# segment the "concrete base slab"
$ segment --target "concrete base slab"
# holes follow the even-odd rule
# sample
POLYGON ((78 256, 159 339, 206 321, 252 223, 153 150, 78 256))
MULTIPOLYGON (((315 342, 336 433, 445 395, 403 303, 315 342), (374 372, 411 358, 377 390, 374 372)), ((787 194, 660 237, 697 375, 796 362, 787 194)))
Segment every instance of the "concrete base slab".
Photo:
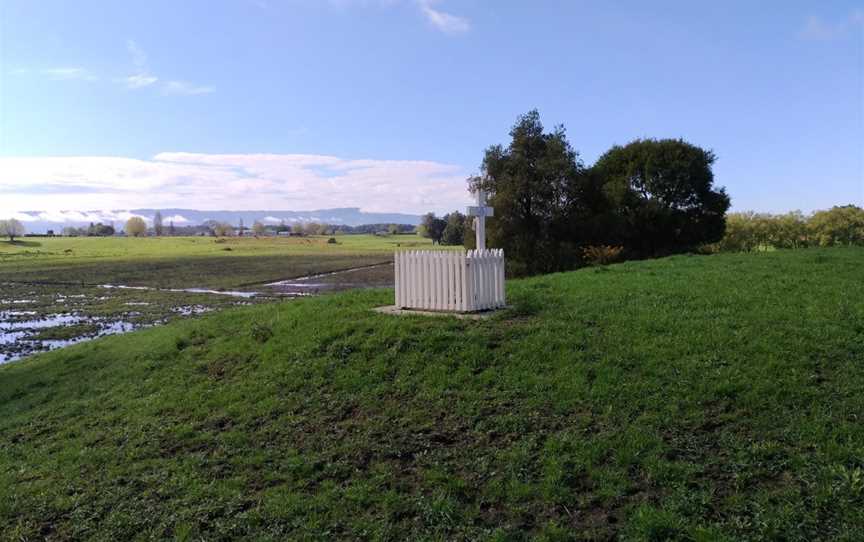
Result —
POLYGON ((423 316, 454 317, 460 319, 480 320, 489 318, 510 307, 506 306, 502 308, 472 313, 464 313, 441 311, 418 310, 397 308, 396 306, 391 305, 387 306, 377 307, 373 309, 376 312, 383 314, 402 316, 407 316, 414 315, 423 316))

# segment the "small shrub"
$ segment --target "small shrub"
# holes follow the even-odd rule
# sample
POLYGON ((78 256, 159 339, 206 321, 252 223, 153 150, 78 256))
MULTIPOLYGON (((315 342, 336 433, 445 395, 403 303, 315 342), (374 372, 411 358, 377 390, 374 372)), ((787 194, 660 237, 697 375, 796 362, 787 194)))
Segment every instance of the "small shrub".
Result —
POLYGON ((337 244, 337 240, 333 237, 329 237, 327 241, 328 244, 337 244))
POLYGON ((596 245, 598 246, 589 246, 582 249, 582 257, 588 265, 604 265, 616 262, 620 260, 624 248, 620 246, 596 245))
POLYGON ((273 335, 272 327, 267 324, 259 322, 254 322, 251 327, 250 334, 253 340, 260 343, 264 343, 268 341, 273 335))

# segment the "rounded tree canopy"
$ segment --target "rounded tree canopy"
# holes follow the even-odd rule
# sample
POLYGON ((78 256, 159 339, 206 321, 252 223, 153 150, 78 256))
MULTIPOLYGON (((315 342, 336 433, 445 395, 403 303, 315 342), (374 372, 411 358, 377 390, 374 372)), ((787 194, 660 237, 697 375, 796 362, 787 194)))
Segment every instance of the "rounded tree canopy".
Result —
POLYGON ((142 235, 146 232, 147 228, 146 222, 141 217, 137 216, 133 216, 127 220, 125 228, 127 235, 131 235, 137 237, 142 235))
POLYGON ((18 219, 10 218, 12 219, 0 220, 0 237, 7 237, 11 240, 14 240, 14 238, 23 236, 26 232, 24 225, 18 219))
POLYGON ((618 214, 625 217, 625 245, 638 246, 642 253, 651 254, 680 250, 721 240, 725 229, 725 214, 731 204, 724 188, 715 188, 712 166, 716 159, 714 153, 680 139, 640 139, 623 146, 615 146, 599 158, 592 169, 602 181, 606 194, 618 214))
MULTIPOLYGON (((714 153, 680 139, 638 139, 624 146, 615 146, 600 157, 593 168, 605 179, 608 194, 619 203, 626 205, 637 200, 654 200, 668 208, 684 210, 697 208, 713 202, 718 195, 725 195, 724 189, 714 190, 712 166, 716 159, 714 153)), ((724 206, 728 208, 728 197, 724 206)))

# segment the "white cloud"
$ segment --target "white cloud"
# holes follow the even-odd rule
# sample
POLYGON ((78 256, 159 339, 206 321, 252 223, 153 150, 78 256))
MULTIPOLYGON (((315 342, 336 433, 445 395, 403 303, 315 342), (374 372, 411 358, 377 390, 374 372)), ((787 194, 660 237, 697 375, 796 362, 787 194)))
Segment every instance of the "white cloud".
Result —
POLYGON ((805 25, 801 32, 801 36, 806 39, 815 40, 829 40, 843 36, 846 32, 846 26, 842 23, 830 23, 817 16, 809 16, 805 21, 805 25))
POLYGON ((75 80, 94 81, 100 78, 81 67, 55 67, 53 68, 32 69, 28 68, 16 68, 10 71, 11 74, 18 75, 24 75, 35 74, 40 75, 52 80, 75 80))
POLYGON ((435 27, 445 33, 464 33, 472 28, 468 19, 439 10, 432 8, 433 0, 418 0, 421 10, 429 22, 435 27))
POLYGON ((17 212, 12 214, 12 218, 17 218, 23 222, 32 222, 39 221, 63 223, 64 222, 73 223, 100 222, 105 223, 120 222, 124 222, 133 216, 138 216, 148 222, 152 222, 151 218, 135 214, 128 211, 112 211, 108 210, 100 211, 88 211, 54 210, 52 211, 28 212, 17 212))
POLYGON ((346 159, 333 156, 292 154, 221 154, 161 153, 149 160, 115 157, 0 157, 0 215, 36 209, 52 212, 68 209, 193 208, 205 210, 247 210, 266 209, 303 210, 342 207, 358 207, 367 212, 403 212, 419 214, 429 211, 443 212, 464 207, 470 202, 465 180, 468 172, 459 166, 429 161, 346 159))
MULTIPOLYGON (((126 43, 126 47, 131 57, 133 73, 113 80, 131 90, 137 90, 152 86, 161 81, 159 77, 151 73, 148 66, 148 57, 145 51, 140 47, 136 41, 129 39, 126 43)), ((196 85, 188 82, 177 80, 170 80, 163 83, 160 87, 163 94, 170 95, 195 95, 211 93, 216 90, 210 86, 196 85)), ((68 78, 78 74, 70 70, 68 74, 68 78)), ((58 75, 65 75, 68 73, 58 71, 58 75)))
POLYGON ((138 45, 134 40, 129 39, 127 42, 127 49, 132 57, 133 65, 140 70, 145 70, 147 62, 147 55, 138 45))
POLYGON ((195 85, 182 81, 167 81, 162 88, 163 92, 167 94, 182 95, 195 95, 213 93, 215 89, 209 86, 201 86, 195 85))
MULTIPOLYGON (((411 3, 415 4, 423 15, 431 25, 442 32, 454 34, 468 32, 471 27, 470 21, 465 17, 454 15, 433 7, 439 0, 411 0, 411 3)), ((355 7, 374 7, 387 8, 405 3, 401 0, 327 0, 330 6, 338 10, 344 10, 355 7)))
POLYGON ((132 63, 135 69, 135 74, 120 79, 128 88, 133 90, 143 88, 152 85, 158 81, 158 77, 151 75, 148 70, 147 65, 147 55, 138 45, 134 40, 129 39, 126 44, 127 50, 132 58, 132 63))
POLYGON ((152 85, 158 81, 157 77, 145 74, 138 74, 123 78, 122 80, 129 89, 137 89, 152 85))
POLYGON ((41 70, 41 73, 52 79, 59 80, 85 80, 92 81, 98 79, 97 77, 91 74, 85 69, 77 67, 62 67, 60 68, 50 68, 41 70))
POLYGON ((864 10, 855 10, 847 17, 839 21, 828 21, 818 16, 812 15, 807 17, 800 33, 800 37, 810 40, 823 41, 828 41, 848 37, 855 27, 864 23, 864 10))

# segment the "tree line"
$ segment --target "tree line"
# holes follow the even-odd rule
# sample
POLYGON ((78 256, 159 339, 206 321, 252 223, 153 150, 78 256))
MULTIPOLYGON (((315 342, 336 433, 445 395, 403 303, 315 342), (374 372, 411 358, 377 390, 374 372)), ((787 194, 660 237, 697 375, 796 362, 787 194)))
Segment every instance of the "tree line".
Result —
POLYGON ((507 146, 493 145, 486 149, 479 174, 468 179, 470 190, 486 190, 490 206, 495 207, 495 218, 487 222, 489 245, 506 250, 510 274, 526 275, 564 270, 584 265, 595 247, 610 247, 623 258, 653 257, 692 250, 722 240, 725 230, 725 215, 731 203, 725 189, 715 186, 712 166, 716 159, 714 153, 679 139, 638 139, 624 146, 614 146, 589 167, 585 165, 568 140, 564 126, 556 126, 550 133, 545 130, 535 109, 519 117, 510 132, 511 141, 507 146))
POLYGON ((851 246, 864 246, 864 209, 853 205, 845 205, 815 212, 808 216, 799 211, 780 214, 757 213, 753 212, 731 213, 727 216, 725 235, 719 242, 708 248, 720 251, 749 252, 764 250, 769 248, 784 249, 793 249, 810 247, 851 246))
POLYGON ((421 236, 432 240, 433 244, 450 245, 464 245, 471 249, 469 238, 473 239, 473 218, 456 211, 444 215, 442 219, 431 212, 426 214, 421 218, 421 222, 417 227, 417 233, 421 236))

